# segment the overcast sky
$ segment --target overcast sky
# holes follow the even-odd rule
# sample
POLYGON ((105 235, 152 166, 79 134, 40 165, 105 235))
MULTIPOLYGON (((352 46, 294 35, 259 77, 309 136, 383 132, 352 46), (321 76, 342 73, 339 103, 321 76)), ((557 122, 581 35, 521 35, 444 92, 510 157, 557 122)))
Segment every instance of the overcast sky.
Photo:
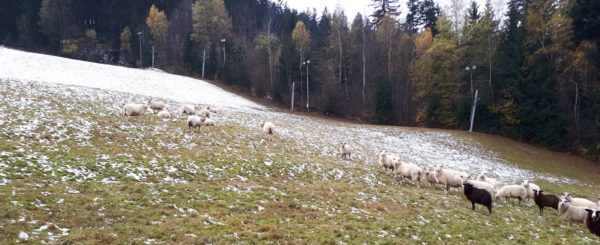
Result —
MULTIPOLYGON (((307 9, 311 9, 316 8, 319 15, 326 6, 331 14, 337 5, 340 5, 344 10, 351 21, 358 12, 371 15, 375 9, 370 5, 374 2, 371 0, 285 0, 291 8, 297 9, 301 12, 307 9)), ((435 0, 444 10, 450 5, 450 0, 435 0)), ((500 7, 505 8, 504 3, 503 5, 504 0, 492 0, 493 5, 496 10, 500 7)), ((401 18, 404 18, 406 14, 406 0, 400 0, 399 2, 402 8, 401 18)), ((477 0, 482 11, 485 4, 485 0, 477 0)), ((463 0, 466 6, 470 5, 471 0, 463 0)))

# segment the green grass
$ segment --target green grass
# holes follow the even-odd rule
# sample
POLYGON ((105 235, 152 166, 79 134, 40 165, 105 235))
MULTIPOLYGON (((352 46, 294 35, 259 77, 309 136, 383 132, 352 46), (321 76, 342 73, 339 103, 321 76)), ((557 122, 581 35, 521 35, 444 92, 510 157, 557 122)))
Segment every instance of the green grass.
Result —
MULTIPOLYGON (((30 242, 115 244, 153 242, 180 243, 288 243, 335 244, 339 243, 428 244, 576 244, 596 241, 581 224, 569 231, 551 208, 542 216, 538 216, 536 208, 502 203, 496 206, 492 215, 479 205, 474 212, 459 190, 446 193, 442 190, 399 182, 382 170, 357 161, 343 161, 303 147, 293 140, 277 136, 266 136, 256 129, 221 120, 216 128, 202 128, 195 132, 188 132, 182 120, 164 121, 150 116, 126 120, 117 116, 110 108, 124 95, 105 94, 102 100, 62 95, 59 90, 38 85, 30 86, 0 84, 0 111, 7 119, 0 130, 0 153, 9 152, 9 156, 0 156, 0 179, 10 179, 9 183, 0 186, 0 244, 16 244, 20 232, 27 232, 30 242), (42 123, 31 133, 14 130, 42 113, 42 123), (86 134, 82 128, 56 124, 58 120, 75 122, 81 119, 95 123, 86 134), (32 104, 20 104, 18 94, 26 94, 32 104), (139 181, 132 178, 131 173, 141 177, 139 181)), ((493 150, 520 167, 536 170, 540 160, 526 160, 521 149, 503 145, 494 146, 493 138, 469 138, 493 150)), ((549 191, 574 190, 591 195, 593 188, 577 185, 569 186, 541 182, 549 191)), ((575 177, 586 185, 597 185, 593 176, 578 178, 584 170, 572 170, 564 176, 575 177)), ((559 168, 546 170, 554 174, 563 174, 559 168)), ((552 163, 558 166, 560 157, 552 163)))

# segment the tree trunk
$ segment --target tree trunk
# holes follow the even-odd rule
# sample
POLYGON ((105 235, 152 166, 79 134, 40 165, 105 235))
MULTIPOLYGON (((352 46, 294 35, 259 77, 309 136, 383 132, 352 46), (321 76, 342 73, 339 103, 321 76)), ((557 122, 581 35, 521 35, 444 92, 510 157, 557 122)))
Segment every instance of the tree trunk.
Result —
POLYGON ((489 84, 490 96, 491 104, 493 107, 494 103, 494 94, 492 82, 492 67, 491 48, 491 38, 489 35, 488 40, 488 53, 489 71, 489 84))

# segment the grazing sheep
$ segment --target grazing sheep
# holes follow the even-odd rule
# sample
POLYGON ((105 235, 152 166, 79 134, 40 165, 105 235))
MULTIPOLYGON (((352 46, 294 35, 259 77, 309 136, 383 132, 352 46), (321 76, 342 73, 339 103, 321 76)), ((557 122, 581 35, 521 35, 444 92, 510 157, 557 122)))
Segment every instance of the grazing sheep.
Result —
POLYGON ((524 186, 527 191, 526 199, 526 203, 531 203, 531 199, 532 201, 534 197, 534 190, 540 190, 540 187, 537 185, 533 183, 532 183, 528 180, 524 180, 522 185, 524 186))
POLYGON ((571 229, 572 223, 576 222, 579 223, 584 223, 587 216, 587 213, 584 207, 582 207, 571 205, 571 202, 563 198, 562 198, 559 204, 559 214, 560 212, 562 218, 566 219, 569 223, 569 229, 571 229))
POLYGON ((187 121, 188 129, 191 130, 195 130, 202 125, 203 121, 201 117, 195 116, 188 116, 187 121))
POLYGON ((400 175, 404 181, 406 177, 407 178, 411 178, 411 180, 415 183, 417 187, 420 187, 421 178, 422 178, 424 172, 423 169, 414 164, 410 163, 402 163, 399 161, 395 164, 394 169, 394 173, 400 174, 400 175))
POLYGON ((486 171, 482 172, 481 173, 476 180, 486 182, 490 184, 496 189, 498 182, 496 178, 492 178, 486 175, 486 171))
POLYGON ((197 106, 188 104, 189 105, 184 105, 183 110, 183 114, 192 115, 194 115, 195 114, 197 110, 197 106))
POLYGON ((212 113, 217 114, 219 110, 213 107, 209 106, 207 106, 207 109, 212 113))
POLYGON ((492 197, 494 192, 493 191, 493 186, 487 182, 477 181, 468 180, 463 183, 464 189, 464 193, 467 198, 472 204, 472 210, 475 210, 475 203, 480 204, 487 207, 490 215, 492 212, 492 205, 493 201, 492 197))
POLYGON ((385 169, 387 170, 385 171, 391 170, 393 173, 396 163, 399 161, 398 157, 387 153, 384 149, 379 155, 378 164, 385 169))
POLYGON ((436 183, 442 184, 445 188, 446 192, 449 191, 451 187, 454 188, 458 188, 463 187, 463 185, 464 181, 468 178, 467 174, 462 172, 445 169, 444 170, 442 165, 438 165, 435 170, 434 175, 435 173, 435 177, 436 183))
POLYGON ((518 198, 519 200, 519 204, 525 199, 527 194, 527 190, 521 185, 506 185, 504 186, 498 190, 498 192, 495 197, 498 202, 503 196, 506 200, 507 203, 509 198, 518 198))
POLYGON ((198 112, 198 116, 206 118, 210 118, 210 113, 211 113, 209 109, 209 107, 206 108, 199 111, 198 112))
POLYGON ((429 167, 425 172, 425 178, 431 185, 434 189, 437 183, 435 177, 435 173, 433 169, 429 167))
POLYGON ((171 117, 171 115, 168 111, 164 110, 160 111, 157 115, 162 118, 165 119, 167 119, 171 117))
POLYGON ((534 192, 534 200, 535 204, 539 206, 540 215, 543 215, 543 211, 544 207, 550 207, 555 209, 558 210, 558 205, 561 199, 557 196, 552 194, 543 194, 543 190, 533 190, 534 192))
POLYGON ((140 104, 128 104, 124 106, 123 111, 124 111, 123 116, 140 116, 145 114, 148 108, 148 105, 140 104))
POLYGON ((564 199, 569 202, 572 206, 576 206, 594 209, 598 208, 597 204, 589 200, 584 198, 579 198, 573 197, 572 198, 571 193, 565 192, 561 197, 561 199, 564 199))
POLYGON ((165 109, 166 108, 166 104, 163 102, 159 101, 149 100, 148 104, 150 109, 152 109, 153 113, 157 113, 157 111, 161 111, 165 109))
POLYGON ((209 118, 202 118, 202 125, 207 126, 216 126, 216 122, 213 120, 209 118))
POLYGON ((260 122, 260 126, 263 132, 267 134, 274 134, 275 125, 271 122, 267 121, 268 122, 262 121, 260 122))
POLYGON ((585 224, 591 233, 596 235, 596 236, 600 237, 600 211, 595 209, 585 209, 586 213, 587 211, 587 216, 585 220, 585 224))
POLYGON ((341 143, 340 146, 339 151, 343 159, 350 159, 351 157, 351 151, 350 147, 347 142, 346 144, 345 142, 343 143, 341 143))

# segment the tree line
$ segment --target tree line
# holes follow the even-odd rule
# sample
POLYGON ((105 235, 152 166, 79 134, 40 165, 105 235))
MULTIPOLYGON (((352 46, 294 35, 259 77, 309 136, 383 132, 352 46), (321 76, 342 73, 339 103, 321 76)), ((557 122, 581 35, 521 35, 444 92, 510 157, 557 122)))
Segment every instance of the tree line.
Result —
POLYGON ((452 0, 449 8, 443 9, 432 0, 373 0, 373 9, 367 14, 346 13, 340 8, 325 11, 291 9, 283 1, 209 0, 7 0, 0 9, 0 39, 4 45, 55 54, 85 60, 135 67, 154 66, 171 72, 217 80, 301 111, 308 110, 370 123, 461 129, 468 129, 475 90, 480 95, 476 108, 475 131, 497 134, 558 150, 572 151, 596 159, 600 156, 600 19, 600 0, 509 0, 503 15, 498 15, 488 0, 484 6, 464 0, 452 0), (401 4, 406 4, 406 13, 400 13, 401 4))

